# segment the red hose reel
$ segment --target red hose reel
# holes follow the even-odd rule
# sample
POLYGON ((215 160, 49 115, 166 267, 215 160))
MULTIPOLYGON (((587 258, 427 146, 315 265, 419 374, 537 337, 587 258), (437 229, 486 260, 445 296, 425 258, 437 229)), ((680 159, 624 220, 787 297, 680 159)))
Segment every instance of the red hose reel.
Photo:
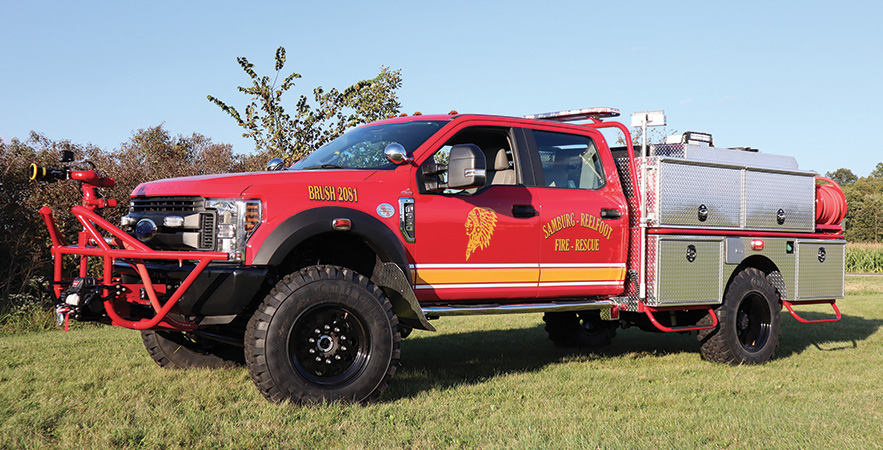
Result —
POLYGON ((836 226, 838 227, 847 214, 847 203, 845 195, 839 185, 834 181, 826 177, 818 176, 814 179, 828 184, 816 184, 816 224, 823 226, 836 226))

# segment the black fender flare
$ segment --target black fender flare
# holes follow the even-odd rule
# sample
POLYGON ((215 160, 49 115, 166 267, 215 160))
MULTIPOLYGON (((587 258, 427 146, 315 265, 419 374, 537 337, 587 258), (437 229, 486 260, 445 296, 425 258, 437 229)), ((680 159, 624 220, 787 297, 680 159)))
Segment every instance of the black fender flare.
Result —
POLYGON ((360 237, 378 256, 382 264, 375 270, 376 274, 362 274, 371 278, 375 283, 385 291, 393 304, 395 311, 402 322, 411 327, 433 331, 417 301, 411 286, 412 282, 406 253, 399 237, 378 219, 364 212, 349 208, 334 206, 326 206, 305 210, 286 219, 273 230, 259 248, 252 264, 258 266, 279 266, 300 243, 314 236, 330 232, 350 233, 360 237), (332 220, 343 218, 351 220, 351 229, 347 231, 335 231, 332 226, 332 220))
POLYGON ((394 262, 408 274, 408 264, 405 251, 399 240, 391 230, 378 219, 358 210, 334 206, 327 206, 309 209, 298 213, 286 219, 273 230, 259 248, 252 264, 274 266, 281 264, 295 247, 311 237, 328 232, 338 232, 354 234, 362 238, 377 254, 385 262, 394 262), (349 219, 352 225, 350 231, 335 231, 332 226, 332 220, 341 218, 349 219))

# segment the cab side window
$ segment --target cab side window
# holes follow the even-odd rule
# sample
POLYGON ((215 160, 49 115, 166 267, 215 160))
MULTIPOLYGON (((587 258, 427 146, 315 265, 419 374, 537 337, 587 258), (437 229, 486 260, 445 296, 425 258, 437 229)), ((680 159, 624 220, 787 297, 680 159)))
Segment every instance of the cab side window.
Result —
POLYGON ((592 139, 586 136, 535 130, 533 132, 545 181, 544 187, 596 190, 604 186, 606 182, 603 169, 598 151, 592 139))
MULTIPOLYGON (((451 148, 455 145, 462 144, 473 144, 478 146, 485 155, 487 180, 485 186, 496 185, 514 185, 520 183, 516 168, 516 160, 511 135, 511 129, 502 127, 488 127, 480 126, 467 128, 458 133, 435 152, 429 161, 438 164, 447 164, 451 148)), ((446 189, 444 193, 465 195, 474 194, 478 189, 456 190, 446 189)), ((442 173, 438 175, 440 183, 447 183, 447 173, 442 173)))

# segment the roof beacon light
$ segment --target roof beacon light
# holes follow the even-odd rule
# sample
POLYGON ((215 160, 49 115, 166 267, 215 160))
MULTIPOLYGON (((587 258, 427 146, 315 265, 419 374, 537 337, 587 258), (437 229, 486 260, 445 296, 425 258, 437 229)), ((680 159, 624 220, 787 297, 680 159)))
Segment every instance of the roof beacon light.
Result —
POLYGON ((588 108, 567 110, 553 112, 521 116, 526 119, 549 120, 561 122, 566 122, 597 118, 620 117, 620 111, 615 108, 603 107, 588 108))

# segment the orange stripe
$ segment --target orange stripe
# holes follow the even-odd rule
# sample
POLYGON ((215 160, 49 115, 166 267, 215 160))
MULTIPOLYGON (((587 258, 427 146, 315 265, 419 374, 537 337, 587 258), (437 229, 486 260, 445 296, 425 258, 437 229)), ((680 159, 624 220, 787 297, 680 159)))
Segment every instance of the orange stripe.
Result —
POLYGON ((555 282, 578 281, 623 281, 625 273, 625 268, 542 268, 540 274, 540 282, 555 282))
POLYGON ((416 274, 416 284, 433 284, 466 283, 509 282, 536 282, 538 278, 539 272, 539 268, 511 268, 499 269, 475 268, 473 269, 417 269, 416 274))

